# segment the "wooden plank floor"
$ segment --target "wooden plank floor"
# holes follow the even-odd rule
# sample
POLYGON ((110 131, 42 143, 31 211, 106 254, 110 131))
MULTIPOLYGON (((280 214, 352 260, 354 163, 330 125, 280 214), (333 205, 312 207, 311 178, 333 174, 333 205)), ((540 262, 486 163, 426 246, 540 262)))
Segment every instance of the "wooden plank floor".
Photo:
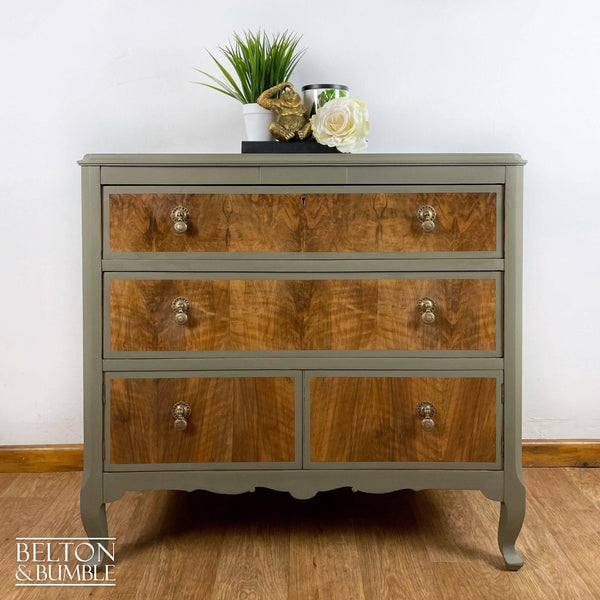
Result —
POLYGON ((117 538, 116 588, 15 588, 16 537, 84 536, 78 513, 78 493, 82 473, 0 474, 0 599, 81 599, 85 598, 240 600, 322 600, 517 599, 596 600, 600 598, 600 469, 526 469, 528 508, 524 527, 517 545, 525 558, 525 565, 518 573, 505 572, 495 541, 499 505, 477 492, 447 491, 403 491, 377 496, 343 490, 320 494, 308 501, 295 500, 287 494, 264 490, 238 496, 222 496, 204 492, 129 492, 108 507, 109 533, 117 538))

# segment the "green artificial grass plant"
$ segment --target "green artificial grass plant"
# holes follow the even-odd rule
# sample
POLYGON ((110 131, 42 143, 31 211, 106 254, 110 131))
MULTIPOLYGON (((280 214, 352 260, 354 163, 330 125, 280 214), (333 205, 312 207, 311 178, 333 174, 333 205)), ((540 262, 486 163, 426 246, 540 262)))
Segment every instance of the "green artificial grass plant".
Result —
POLYGON ((220 79, 200 69, 195 69, 210 79, 214 83, 195 82, 223 93, 245 104, 255 103, 259 95, 265 90, 289 79, 300 59, 306 53, 306 48, 297 50, 301 36, 286 31, 270 36, 260 30, 255 33, 247 31, 242 34, 234 33, 234 40, 227 45, 219 48, 232 67, 229 71, 212 53, 208 52, 225 79, 220 79))

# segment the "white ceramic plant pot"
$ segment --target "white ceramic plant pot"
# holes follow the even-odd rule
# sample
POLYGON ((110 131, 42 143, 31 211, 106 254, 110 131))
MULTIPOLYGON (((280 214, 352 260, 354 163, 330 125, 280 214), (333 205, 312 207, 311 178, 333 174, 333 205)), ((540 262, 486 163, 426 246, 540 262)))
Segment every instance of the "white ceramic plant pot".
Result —
POLYGON ((246 131, 246 141, 272 141, 273 139, 269 131, 269 124, 275 120, 275 116, 273 112, 262 107, 256 103, 246 104, 242 106, 246 131))

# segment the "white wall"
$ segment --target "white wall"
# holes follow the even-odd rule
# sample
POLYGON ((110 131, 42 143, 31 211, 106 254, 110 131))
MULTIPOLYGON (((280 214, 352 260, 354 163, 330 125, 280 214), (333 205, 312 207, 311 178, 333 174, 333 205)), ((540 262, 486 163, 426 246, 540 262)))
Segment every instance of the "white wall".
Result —
POLYGON ((233 30, 262 26, 271 31, 290 28, 302 33, 309 50, 292 79, 296 85, 326 81, 348 83, 354 95, 368 102, 371 119, 370 152, 519 152, 527 159, 525 197, 524 363, 524 437, 600 438, 599 365, 600 277, 598 146, 600 139, 600 84, 598 76, 600 5, 596 0, 428 0, 306 2, 303 14, 286 2, 265 0, 223 2, 140 0, 69 0, 10 2, 3 0, 0 21, 0 199, 2 214, 0 221, 0 444, 75 443, 82 440, 81 377, 80 174, 75 161, 87 152, 238 152, 243 131, 239 104, 191 82, 197 78, 191 67, 212 69, 205 51, 225 42, 233 30))

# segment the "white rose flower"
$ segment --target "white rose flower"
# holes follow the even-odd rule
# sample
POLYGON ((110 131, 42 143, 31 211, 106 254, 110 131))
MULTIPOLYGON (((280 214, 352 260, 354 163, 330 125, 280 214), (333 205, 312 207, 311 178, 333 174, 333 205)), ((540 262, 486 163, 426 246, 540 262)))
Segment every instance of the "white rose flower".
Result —
POLYGON ((336 147, 342 152, 352 152, 365 149, 367 145, 366 137, 369 132, 368 112, 366 104, 354 98, 343 97, 333 99, 325 103, 310 119, 314 136, 318 143, 332 147, 336 147))

